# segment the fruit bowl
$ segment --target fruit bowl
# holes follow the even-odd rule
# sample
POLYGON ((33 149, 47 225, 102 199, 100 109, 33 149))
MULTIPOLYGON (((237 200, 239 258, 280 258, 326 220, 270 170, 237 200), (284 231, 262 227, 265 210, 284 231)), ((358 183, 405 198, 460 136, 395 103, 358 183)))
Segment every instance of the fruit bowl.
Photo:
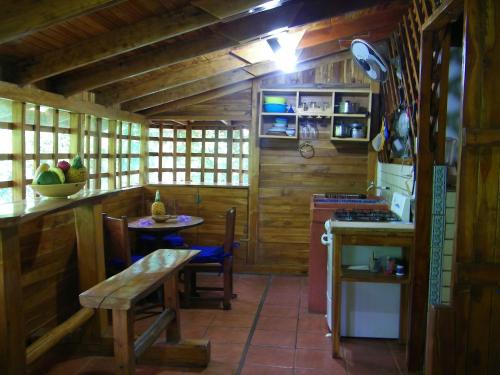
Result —
POLYGON ((33 190, 39 194, 46 197, 57 198, 65 198, 78 192, 83 188, 86 182, 77 182, 73 183, 55 184, 47 185, 43 185, 35 184, 29 185, 33 190))
POLYGON ((174 219, 177 217, 174 215, 152 215, 151 218, 156 222, 160 223, 168 221, 169 220, 174 219))

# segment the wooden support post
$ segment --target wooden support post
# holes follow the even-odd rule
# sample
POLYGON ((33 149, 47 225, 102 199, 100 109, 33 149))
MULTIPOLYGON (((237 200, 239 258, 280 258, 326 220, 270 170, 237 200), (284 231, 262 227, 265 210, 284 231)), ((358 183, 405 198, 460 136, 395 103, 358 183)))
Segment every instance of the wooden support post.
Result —
POLYGON ((437 305, 432 305, 429 309, 429 313, 427 329, 427 334, 428 338, 427 343, 426 352, 425 375, 437 375, 456 374, 455 368, 456 364, 455 359, 455 310, 451 306, 437 305))
POLYGON ((116 153, 117 147, 116 149, 117 129, 117 120, 109 120, 109 135, 108 150, 109 154, 108 163, 108 174, 109 172, 108 187, 110 189, 116 189, 118 185, 117 186, 116 179, 117 181, 116 172, 116 153))
POLYGON ((59 110, 55 109, 54 108, 53 117, 53 160, 54 166, 57 166, 59 149, 59 110))
POLYGON ((185 165, 185 181, 190 183, 191 179, 191 149, 192 133, 192 129, 191 124, 188 120, 186 127, 186 138, 185 165))
POLYGON ((147 184, 149 180, 148 171, 148 143, 149 123, 145 122, 140 124, 141 130, 141 139, 140 168, 140 173, 139 184, 143 185, 147 184))
POLYGON ((82 116, 78 113, 70 113, 70 126, 71 130, 70 137, 70 151, 73 156, 78 155, 83 156, 83 133, 82 116))
POLYGON ((259 182, 259 174, 260 152, 258 130, 258 109, 257 105, 260 86, 260 80, 252 80, 252 102, 251 115, 252 117, 249 140, 249 187, 248 210, 248 233, 249 239, 246 263, 255 265, 258 246, 258 236, 259 182))
POLYGON ((424 32, 421 37, 420 80, 419 97, 418 138, 416 184, 417 201, 415 219, 415 231, 418 235, 414 236, 414 249, 418 254, 411 266, 410 272, 415 276, 411 294, 411 320, 409 330, 409 338, 407 348, 408 371, 415 371, 422 368, 424 357, 426 323, 428 296, 429 265, 430 249, 430 219, 431 215, 433 158, 430 149, 430 115, 432 59, 432 33, 424 32))
POLYGON ((447 109, 448 95, 448 84, 449 64, 450 54, 451 32, 450 28, 447 28, 442 31, 444 35, 441 45, 441 58, 439 76, 440 76, 439 83, 438 124, 438 129, 436 149, 434 154, 434 158, 437 164, 445 164, 445 153, 446 131, 447 117, 448 113, 447 109))
POLYGON ((35 120, 34 129, 34 161, 35 169, 40 163, 40 136, 41 138, 40 129, 40 124, 41 120, 40 111, 40 105, 36 105, 35 108, 35 112, 34 116, 35 120))
MULTIPOLYGON (((94 152, 96 156, 95 165, 95 183, 94 187, 97 189, 101 189, 101 170, 102 152, 101 148, 102 126, 102 118, 96 118, 96 133, 94 137, 94 152)), ((90 168, 90 164, 86 167, 90 168)))
POLYGON ((14 128, 12 132, 12 150, 14 157, 12 165, 12 177, 14 182, 13 193, 13 201, 17 201, 25 199, 26 174, 25 153, 25 132, 24 128, 25 124, 25 104, 21 102, 13 102, 13 116, 14 128))
MULTIPOLYGON (((80 206, 74 209, 76 234, 77 238, 79 281, 79 287, 80 291, 84 291, 104 280, 105 280, 105 270, 104 249, 102 228, 103 228, 101 212, 103 213, 102 204, 96 204, 94 205, 86 205, 80 206)), ((87 335, 93 338, 102 337, 107 326, 107 316, 105 311, 100 310, 87 331, 87 335)))
POLYGON ((20 252, 18 232, 17 226, 0 229, 0 373, 4 375, 15 375, 24 374, 26 370, 25 343, 25 330, 22 297, 21 270, 20 252))

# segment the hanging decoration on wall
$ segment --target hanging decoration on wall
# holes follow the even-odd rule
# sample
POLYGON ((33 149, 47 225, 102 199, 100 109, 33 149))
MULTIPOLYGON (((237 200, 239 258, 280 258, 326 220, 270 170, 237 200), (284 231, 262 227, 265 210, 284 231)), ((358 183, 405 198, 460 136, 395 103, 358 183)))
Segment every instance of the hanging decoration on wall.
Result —
POLYGON ((299 152, 302 157, 306 159, 314 158, 315 152, 313 145, 309 142, 307 141, 302 143, 299 146, 299 152))

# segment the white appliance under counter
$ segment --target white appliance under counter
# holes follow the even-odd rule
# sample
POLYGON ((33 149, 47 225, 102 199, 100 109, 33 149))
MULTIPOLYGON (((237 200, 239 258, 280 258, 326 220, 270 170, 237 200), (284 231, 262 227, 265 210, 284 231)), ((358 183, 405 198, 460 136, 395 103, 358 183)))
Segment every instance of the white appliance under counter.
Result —
POLYGON ((342 267, 343 264, 356 265, 367 264, 369 256, 374 249, 378 256, 394 256, 404 258, 409 265, 413 258, 413 240, 414 224, 406 222, 363 222, 328 220, 325 224, 326 232, 322 240, 328 247, 328 259, 327 296, 328 306, 327 321, 332 329, 333 355, 339 355, 340 336, 377 337, 399 338, 401 342, 406 342, 407 330, 409 285, 411 281, 411 274, 399 277, 366 271, 350 270, 342 267), (394 255, 391 251, 399 251, 394 255))

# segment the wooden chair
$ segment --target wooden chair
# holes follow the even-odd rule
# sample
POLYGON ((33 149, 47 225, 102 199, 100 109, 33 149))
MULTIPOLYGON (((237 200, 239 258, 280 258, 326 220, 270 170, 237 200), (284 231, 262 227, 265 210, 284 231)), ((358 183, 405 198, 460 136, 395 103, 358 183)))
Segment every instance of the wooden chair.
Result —
MULTIPOLYGON (((104 246, 105 252, 106 274, 108 278, 122 271, 138 261, 144 258, 144 255, 132 254, 131 249, 128 228, 128 221, 126 215, 119 218, 109 217, 106 212, 102 214, 103 222, 104 246)), ((161 289, 158 289, 151 298, 151 303, 142 303, 140 308, 135 312, 146 314, 155 314, 156 308, 162 304, 163 297, 161 289)))
POLYGON ((233 206, 226 213, 225 236, 224 242, 222 246, 190 246, 191 249, 200 250, 200 253, 191 260, 184 268, 184 303, 185 307, 190 307, 192 300, 214 299, 215 298, 205 298, 197 297, 198 291, 207 290, 223 291, 223 296, 217 299, 222 299, 224 309, 231 309, 231 299, 237 296, 233 292, 233 256, 236 210, 233 206), (205 287, 197 286, 196 281, 196 276, 197 272, 223 273, 223 287, 205 287))
POLYGON ((117 273, 121 271, 142 258, 144 256, 138 255, 132 255, 128 231, 128 224, 127 217, 123 216, 119 218, 110 217, 106 213, 102 213, 103 223, 104 242, 106 266, 106 272, 109 276, 117 273))

